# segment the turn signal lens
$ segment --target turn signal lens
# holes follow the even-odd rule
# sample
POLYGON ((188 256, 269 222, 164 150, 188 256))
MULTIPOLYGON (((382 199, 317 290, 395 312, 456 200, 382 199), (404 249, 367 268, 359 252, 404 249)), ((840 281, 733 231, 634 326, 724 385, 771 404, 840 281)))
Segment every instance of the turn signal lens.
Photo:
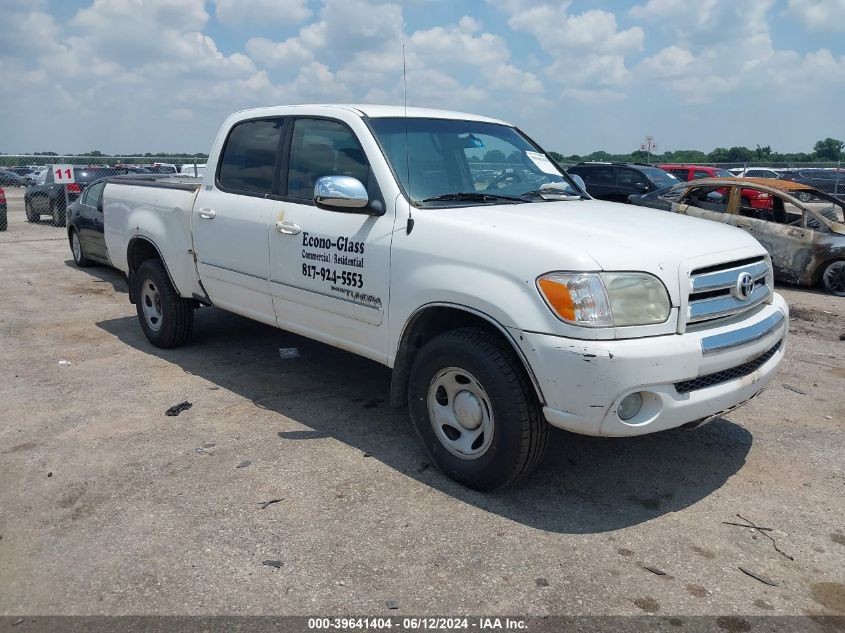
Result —
POLYGON ((610 303, 601 277, 594 273, 550 273, 539 278, 537 284, 540 291, 549 306, 558 317, 567 322, 582 326, 593 327, 608 327, 613 325, 610 303))

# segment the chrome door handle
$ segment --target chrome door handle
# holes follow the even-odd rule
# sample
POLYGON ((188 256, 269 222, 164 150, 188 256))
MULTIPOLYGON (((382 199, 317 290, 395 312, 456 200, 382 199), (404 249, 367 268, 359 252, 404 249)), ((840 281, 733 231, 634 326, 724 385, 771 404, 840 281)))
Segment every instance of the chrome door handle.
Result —
POLYGON ((199 216, 204 219, 212 219, 216 217, 216 213, 213 209, 207 208, 199 208, 199 216))
POLYGON ((301 233, 301 228, 298 224, 291 222, 277 222, 276 225, 278 231, 283 234, 288 235, 295 235, 301 233))

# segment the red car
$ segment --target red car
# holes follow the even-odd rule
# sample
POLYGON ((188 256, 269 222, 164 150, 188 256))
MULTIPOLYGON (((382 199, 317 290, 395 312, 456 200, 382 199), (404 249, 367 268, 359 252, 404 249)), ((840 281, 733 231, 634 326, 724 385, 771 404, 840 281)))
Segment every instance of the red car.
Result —
MULTIPOLYGON (((736 176, 727 170, 715 167, 700 165, 668 164, 657 165, 683 181, 689 181, 697 179, 710 178, 735 178, 736 176)), ((748 205, 756 209, 770 209, 772 205, 772 201, 771 196, 767 193, 751 189, 741 189, 741 197, 748 200, 748 205)))
POLYGON ((0 231, 5 231, 7 228, 7 204, 4 190, 0 186, 0 231))

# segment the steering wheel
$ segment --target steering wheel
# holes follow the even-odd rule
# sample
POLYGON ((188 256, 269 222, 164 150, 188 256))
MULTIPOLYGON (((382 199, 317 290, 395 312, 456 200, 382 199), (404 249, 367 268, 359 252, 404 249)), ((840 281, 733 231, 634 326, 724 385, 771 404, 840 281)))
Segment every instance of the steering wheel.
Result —
POLYGON ((488 184, 486 188, 487 190, 494 189, 503 189, 515 183, 523 183, 524 180, 515 170, 511 172, 504 171, 495 177, 488 184))

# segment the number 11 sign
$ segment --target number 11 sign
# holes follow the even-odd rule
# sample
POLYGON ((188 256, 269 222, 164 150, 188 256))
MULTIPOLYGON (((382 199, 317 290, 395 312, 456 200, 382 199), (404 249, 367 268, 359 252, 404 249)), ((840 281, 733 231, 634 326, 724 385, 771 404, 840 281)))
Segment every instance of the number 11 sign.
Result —
POLYGON ((72 165, 66 164, 55 164, 51 167, 55 184, 70 184, 75 182, 74 171, 72 165))

